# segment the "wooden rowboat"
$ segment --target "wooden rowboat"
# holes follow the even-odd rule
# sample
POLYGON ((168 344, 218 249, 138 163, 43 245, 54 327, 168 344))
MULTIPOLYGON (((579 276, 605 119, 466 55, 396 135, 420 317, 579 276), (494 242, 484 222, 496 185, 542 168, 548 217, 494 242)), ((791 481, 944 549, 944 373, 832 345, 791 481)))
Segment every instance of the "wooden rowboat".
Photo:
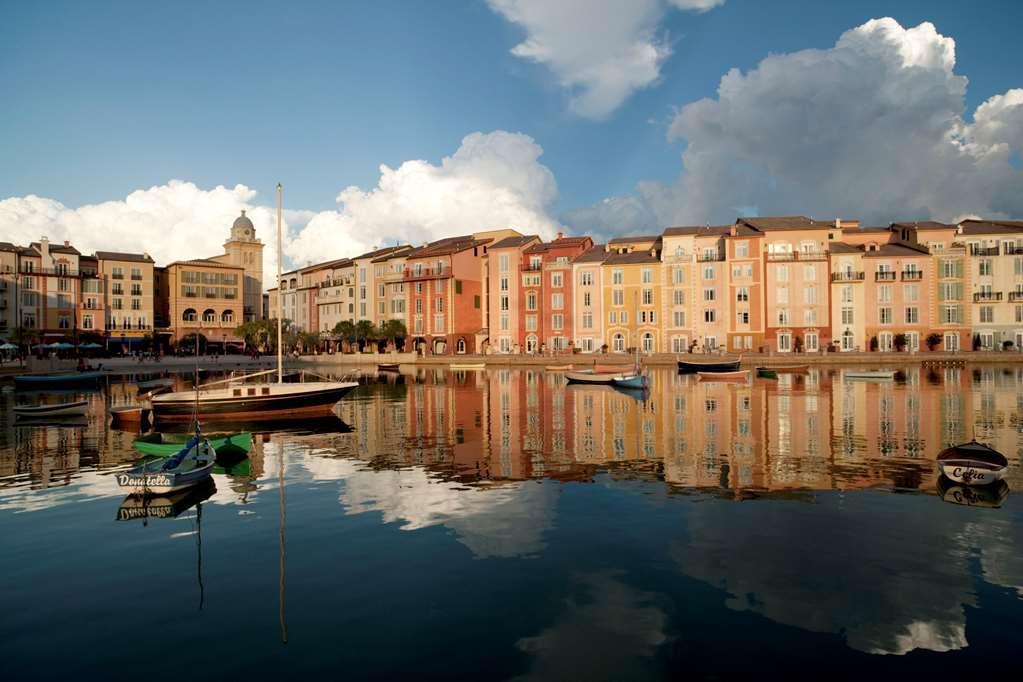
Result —
MULTIPOLYGON (((139 452, 146 455, 166 457, 178 452, 189 440, 190 434, 174 434, 157 432, 136 438, 132 445, 139 452)), ((211 435, 207 437, 221 459, 228 460, 246 456, 251 448, 252 444, 252 434, 248 432, 221 435, 211 435)))
POLYGON ((740 359, 734 360, 706 360, 708 361, 680 360, 677 363, 679 372, 687 373, 706 372, 731 372, 739 369, 740 365, 740 359))
POLYGON ((697 372, 700 381, 708 382, 719 381, 746 382, 750 374, 749 370, 738 370, 740 371, 722 372, 697 372))
POLYGON ((48 374, 28 374, 15 377, 15 388, 25 390, 58 389, 96 387, 103 376, 102 370, 56 373, 48 374))
POLYGON ((608 372, 580 371, 566 372, 565 376, 569 383, 588 384, 598 384, 613 385, 615 378, 622 378, 626 376, 623 372, 616 372, 612 373, 608 372))
POLYGON ((646 389, 649 385, 649 380, 644 374, 624 374, 614 377, 612 380, 613 385, 620 388, 633 389, 646 389))
POLYGON ((399 370, 400 363, 378 363, 376 366, 377 370, 383 372, 398 372, 399 370))
POLYGON ((944 449, 937 457, 937 465, 941 474, 954 482, 974 486, 982 486, 1002 481, 1009 463, 1003 454, 974 440, 973 441, 944 449))
POLYGON ((449 363, 449 369, 454 370, 469 370, 471 371, 484 370, 487 365, 483 362, 476 363, 449 363))
POLYGON ((195 436, 170 458, 146 461, 127 471, 116 475, 117 484, 129 493, 146 495, 171 493, 191 487, 203 482, 211 476, 217 453, 207 439, 195 436))
POLYGON ((60 403, 33 406, 21 405, 17 405, 13 407, 13 413, 19 417, 34 418, 60 417, 67 416, 79 416, 87 414, 88 410, 88 400, 80 400, 60 403))

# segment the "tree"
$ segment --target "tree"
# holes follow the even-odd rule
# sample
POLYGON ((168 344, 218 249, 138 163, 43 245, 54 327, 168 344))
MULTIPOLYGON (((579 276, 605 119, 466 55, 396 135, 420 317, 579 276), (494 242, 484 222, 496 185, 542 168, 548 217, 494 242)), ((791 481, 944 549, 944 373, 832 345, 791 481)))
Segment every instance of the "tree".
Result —
POLYGON ((305 353, 313 349, 318 348, 321 339, 319 334, 314 332, 299 332, 297 335, 297 342, 301 347, 301 352, 305 353))
POLYGON ((878 340, 877 336, 872 336, 869 341, 869 347, 870 351, 877 351, 879 346, 878 340))
POLYGON ((407 330, 403 321, 395 319, 390 319, 382 323, 378 331, 380 336, 388 341, 397 348, 397 339, 403 339, 407 337, 407 330))
MULTIPOLYGON (((244 323, 235 328, 235 334, 245 341, 246 346, 265 352, 276 349, 276 318, 267 320, 256 320, 244 323)), ((291 325, 286 319, 282 324, 282 328, 286 328, 291 325)))
POLYGON ((906 347, 908 343, 908 338, 906 334, 900 332, 895 334, 893 338, 893 342, 895 347, 897 351, 903 351, 906 347))
POLYGON ((942 338, 940 334, 935 332, 933 332, 926 337, 926 342, 927 346, 930 351, 934 351, 937 346, 942 342, 942 338))
POLYGON ((355 325, 350 321, 346 320, 337 323, 332 331, 334 335, 340 337, 344 343, 344 347, 347 351, 351 343, 353 343, 356 339, 356 332, 355 325))
POLYGON ((360 350, 371 340, 377 337, 377 331, 371 320, 361 319, 355 325, 355 335, 356 339, 360 344, 360 350))

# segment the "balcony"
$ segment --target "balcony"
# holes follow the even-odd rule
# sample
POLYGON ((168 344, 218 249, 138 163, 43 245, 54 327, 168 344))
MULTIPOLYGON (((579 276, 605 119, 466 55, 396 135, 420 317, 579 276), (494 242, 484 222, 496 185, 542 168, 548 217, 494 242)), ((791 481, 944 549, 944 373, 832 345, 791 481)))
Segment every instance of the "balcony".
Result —
POLYGON ((123 277, 123 273, 115 273, 111 274, 111 279, 116 280, 122 280, 124 276, 123 277))
POLYGON ((923 278, 923 271, 916 271, 908 270, 906 271, 902 271, 901 276, 902 281, 921 281, 923 278))
POLYGON ((999 256, 999 246, 987 247, 977 247, 971 246, 968 253, 972 256, 999 256))
POLYGON ((1023 254, 1023 245, 1003 244, 1003 251, 1004 255, 1012 255, 1023 254))
POLYGON ((89 271, 81 271, 69 268, 46 268, 36 267, 28 268, 23 265, 18 274, 29 275, 39 275, 63 277, 96 276, 89 271))
POLYGON ((531 263, 521 267, 521 272, 537 272, 541 271, 542 267, 542 263, 537 263, 535 264, 531 263))
POLYGON ((776 252, 767 254, 767 261, 772 262, 810 261, 820 261, 827 260, 829 253, 828 251, 795 251, 791 252, 776 252))
POLYGON ((1012 291, 1008 293, 1008 300, 1011 302, 1016 302, 1023 301, 1023 291, 1012 291))
POLYGON ((987 302, 1002 301, 1002 292, 979 292, 973 294, 973 302, 987 302))
POLYGON ((720 262, 725 260, 724 254, 719 252, 717 253, 700 253, 696 254, 696 261, 701 263, 706 262, 720 262))
POLYGON ((143 278, 141 274, 137 275, 133 274, 129 277, 134 281, 142 281, 143 278))
POLYGON ((831 282, 862 282, 865 278, 865 272, 835 272, 831 274, 831 282))
POLYGON ((875 281, 879 282, 888 281, 896 281, 896 273, 893 271, 877 271, 875 274, 875 281))
POLYGON ((422 268, 418 273, 412 269, 404 269, 402 280, 405 281, 430 280, 443 279, 452 277, 452 271, 448 268, 437 269, 433 268, 422 268))

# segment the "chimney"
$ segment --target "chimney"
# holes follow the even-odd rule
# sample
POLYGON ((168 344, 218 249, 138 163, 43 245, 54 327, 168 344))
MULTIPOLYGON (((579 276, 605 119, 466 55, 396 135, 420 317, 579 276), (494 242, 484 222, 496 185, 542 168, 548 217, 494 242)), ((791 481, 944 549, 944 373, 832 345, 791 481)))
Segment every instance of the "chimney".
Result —
POLYGON ((49 250, 49 242, 47 236, 42 236, 40 239, 40 244, 41 266, 44 268, 50 267, 52 263, 49 250))
POLYGON ((556 240, 561 240, 563 237, 563 232, 559 231, 556 234, 556 240))
POLYGON ((66 247, 70 247, 70 243, 69 240, 64 240, 64 246, 66 247))

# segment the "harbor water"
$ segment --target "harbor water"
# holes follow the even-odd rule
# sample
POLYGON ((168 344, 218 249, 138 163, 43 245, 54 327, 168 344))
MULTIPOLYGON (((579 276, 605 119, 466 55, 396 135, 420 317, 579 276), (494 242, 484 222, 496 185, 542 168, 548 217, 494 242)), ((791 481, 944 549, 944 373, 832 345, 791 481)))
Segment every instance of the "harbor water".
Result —
POLYGON ((837 366, 740 382, 707 382, 666 370, 652 370, 649 392, 566 384, 564 374, 536 368, 459 371, 411 366, 400 373, 363 373, 359 388, 338 404, 338 418, 265 424, 205 424, 206 431, 249 429, 255 435, 248 458, 218 466, 209 487, 145 502, 123 496, 114 477, 138 459, 131 443, 139 433, 107 425, 108 409, 133 403, 142 374, 113 377, 98 392, 55 395, 2 390, 0 401, 0 674, 4 680, 111 679, 302 679, 325 675, 346 679, 642 679, 814 675, 855 678, 867 675, 986 674, 1019 670, 1023 637, 1023 364, 979 367, 902 368, 895 381, 853 381, 837 366), (938 477, 934 460, 941 448, 975 438, 1000 450, 1011 462, 1005 485, 994 490, 957 487, 938 477), (34 423, 14 418, 13 405, 57 401, 79 396, 92 401, 89 418, 34 423))

